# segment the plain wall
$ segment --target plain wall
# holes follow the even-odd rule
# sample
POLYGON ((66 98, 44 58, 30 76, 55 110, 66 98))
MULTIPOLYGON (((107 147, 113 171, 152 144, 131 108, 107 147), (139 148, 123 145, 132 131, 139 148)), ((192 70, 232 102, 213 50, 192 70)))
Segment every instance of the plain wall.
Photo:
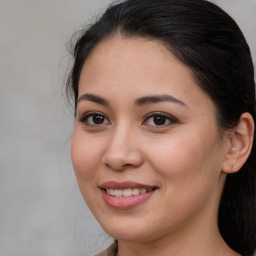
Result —
MULTIPOLYGON (((106 0, 43 0, 0 0, 0 174, 0 256, 81 256, 90 256, 106 247, 112 240, 105 235, 86 206, 80 194, 70 160, 70 140, 72 135, 73 119, 72 106, 68 105, 64 95, 64 80, 70 59, 66 49, 66 44, 72 34, 95 15, 100 13, 110 1, 106 0)), ((254 62, 256 58, 256 0, 220 0, 216 2, 234 17, 244 32, 252 51, 254 62)))

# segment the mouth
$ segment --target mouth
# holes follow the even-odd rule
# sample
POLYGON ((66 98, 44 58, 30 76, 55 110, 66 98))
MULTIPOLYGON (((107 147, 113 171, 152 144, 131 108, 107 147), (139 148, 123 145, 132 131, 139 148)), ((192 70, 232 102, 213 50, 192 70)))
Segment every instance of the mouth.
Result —
POLYGON ((113 208, 120 209, 128 209, 142 203, 150 198, 158 188, 158 187, 154 186, 150 186, 128 181, 129 182, 117 182, 112 181, 104 183, 100 187, 100 188, 102 192, 103 198, 106 203, 113 208))
POLYGON ((118 197, 122 197, 139 196, 137 195, 148 193, 155 189, 153 188, 148 189, 144 188, 129 188, 121 190, 122 189, 113 189, 107 188, 109 189, 105 189, 106 193, 112 196, 118 197))

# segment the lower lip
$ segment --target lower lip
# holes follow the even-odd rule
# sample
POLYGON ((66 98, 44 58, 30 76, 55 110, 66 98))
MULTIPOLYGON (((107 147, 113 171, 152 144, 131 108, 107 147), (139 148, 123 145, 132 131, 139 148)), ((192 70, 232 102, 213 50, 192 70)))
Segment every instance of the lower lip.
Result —
POLYGON ((147 200, 155 191, 156 190, 153 190, 149 192, 133 196, 125 197, 117 197, 109 195, 106 191, 102 189, 102 194, 104 199, 107 204, 113 208, 124 210, 122 209, 128 209, 135 206, 140 204, 147 200))

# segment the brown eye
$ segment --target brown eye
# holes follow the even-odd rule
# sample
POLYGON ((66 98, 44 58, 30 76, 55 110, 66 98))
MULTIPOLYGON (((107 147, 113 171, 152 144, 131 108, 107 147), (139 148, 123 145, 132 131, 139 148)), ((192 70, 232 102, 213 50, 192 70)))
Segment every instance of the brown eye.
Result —
POLYGON ((80 122, 82 122, 86 124, 86 125, 95 126, 107 125, 110 124, 110 121, 103 115, 99 113, 87 113, 87 114, 83 116, 80 120, 80 122))
POLYGON ((97 125, 102 124, 103 124, 105 120, 105 117, 104 117, 100 115, 94 115, 93 117, 92 115, 92 120, 94 124, 99 124, 97 125))
POLYGON ((177 123, 177 120, 171 116, 163 113, 152 113, 148 115, 143 123, 143 125, 155 127, 159 128, 164 127, 165 127, 172 124, 177 123))
POLYGON ((159 116, 155 116, 154 118, 153 116, 153 123, 156 125, 164 125, 166 122, 166 117, 159 116))

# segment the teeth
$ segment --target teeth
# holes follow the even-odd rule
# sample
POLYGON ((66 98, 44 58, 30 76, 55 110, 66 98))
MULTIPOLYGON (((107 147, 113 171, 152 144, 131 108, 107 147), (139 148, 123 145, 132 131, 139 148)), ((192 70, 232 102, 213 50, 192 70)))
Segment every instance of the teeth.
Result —
POLYGON ((132 195, 132 189, 128 188, 130 189, 125 189, 122 191, 122 195, 125 197, 133 196, 132 195))
POLYGON ((118 197, 122 197, 122 190, 115 190, 114 193, 115 196, 118 197))
POLYGON ((140 194, 140 189, 136 188, 132 189, 132 195, 135 195, 133 196, 138 195, 140 194))
POLYGON ((145 193, 148 191, 144 188, 140 190, 140 193, 144 194, 145 193))
POLYGON ((145 188, 140 189, 138 188, 129 188, 127 189, 122 190, 110 189, 106 189, 107 193, 113 196, 118 197, 126 197, 135 196, 140 194, 144 194, 150 191, 152 191, 152 189, 148 189, 148 190, 145 188))

